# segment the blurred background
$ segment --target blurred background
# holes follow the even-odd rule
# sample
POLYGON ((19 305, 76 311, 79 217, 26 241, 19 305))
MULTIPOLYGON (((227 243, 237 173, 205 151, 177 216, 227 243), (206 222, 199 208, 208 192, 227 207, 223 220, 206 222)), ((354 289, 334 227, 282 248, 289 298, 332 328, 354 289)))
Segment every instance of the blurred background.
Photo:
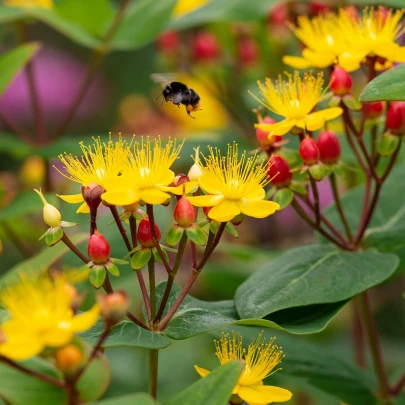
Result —
MULTIPOLYGON (((92 136, 107 139, 109 132, 130 137, 134 134, 186 139, 180 159, 175 165, 176 172, 187 173, 193 162, 191 155, 199 144, 203 152, 208 144, 222 147, 233 141, 249 151, 260 150, 253 125, 259 120, 252 110, 259 107, 247 90, 257 93, 256 81, 288 71, 281 61, 283 54, 299 55, 300 45, 287 24, 294 24, 298 15, 312 16, 334 10, 339 6, 354 7, 351 2, 337 1, 217 1, 195 0, 179 0, 159 24, 160 30, 138 44, 130 27, 122 35, 129 42, 121 41, 100 61, 97 54, 69 31, 34 13, 25 23, 23 41, 38 41, 42 45, 33 60, 35 82, 46 133, 39 138, 26 71, 19 72, 0 98, 0 237, 2 248, 0 259, 0 275, 22 266, 23 262, 51 249, 38 240, 46 229, 42 221, 40 201, 31 190, 40 186, 62 213, 63 219, 79 223, 79 227, 68 229, 68 235, 78 234, 77 240, 85 250, 88 215, 75 214, 76 207, 59 200, 54 194, 77 194, 81 188, 60 175, 53 167, 62 168, 57 155, 64 152, 80 154, 79 142, 92 143, 92 136), (188 118, 185 109, 154 99, 163 90, 149 78, 155 72, 174 74, 202 97, 202 110, 194 113, 195 119, 188 118), (83 98, 78 98, 85 80, 88 84, 83 98), (74 103, 78 106, 73 117, 68 116, 74 103)), ((192 295, 208 301, 232 298, 236 289, 251 273, 286 249, 316 240, 312 230, 289 208, 264 220, 245 219, 238 227, 239 239, 227 235, 193 289, 192 295)), ((324 368, 319 366, 319 375, 308 377, 313 358, 321 357, 326 369, 342 359, 354 364, 351 340, 351 312, 347 306, 324 332, 311 336, 293 336, 270 330, 265 334, 277 337, 286 354, 283 371, 271 377, 271 385, 284 386, 294 392, 293 405, 311 404, 336 405, 342 403, 322 382, 324 368), (301 357, 301 368, 289 362, 292 357, 301 357)), ((208 368, 216 365, 213 340, 220 332, 215 332, 184 341, 175 341, 160 355, 159 398, 163 402, 199 378, 193 364, 208 368)), ((405 336, 404 301, 397 298, 405 289, 404 276, 398 282, 374 290, 377 318, 382 335, 385 356, 395 377, 399 358, 405 358, 405 336)), ((147 390, 147 354, 145 350, 127 347, 107 349, 112 371, 112 381, 105 397, 147 390)), ((101 38, 101 32, 111 20, 120 3, 107 0, 56 0, 53 11, 91 37, 101 38)), ((85 275, 75 276, 82 263, 69 252, 61 258, 52 258, 52 266, 69 273, 80 289, 89 290, 88 301, 93 300, 92 291, 85 275)), ((120 236, 107 211, 101 210, 98 225, 111 244, 114 257, 123 257, 126 252, 120 236)), ((1 18, 6 7, 3 3, 0 14, 0 32, 1 50, 8 51, 22 40, 18 23, 1 18)), ((133 310, 140 314, 141 306, 140 292, 129 267, 123 270, 120 278, 112 280, 115 289, 124 288, 131 292, 133 310)), ((287 135, 288 143, 281 153, 293 167, 298 163, 297 138, 287 135)), ((362 182, 362 177, 354 170, 347 170, 340 185, 342 191, 362 182)), ((172 224, 171 208, 158 207, 157 222, 163 231, 172 224)), ((333 201, 329 183, 320 183, 321 205, 325 207, 333 201)), ((153 9, 144 1, 145 24, 142 28, 147 31, 153 9)), ((355 81, 357 94, 366 82, 360 71, 355 81)), ((188 266, 179 272, 178 283, 182 283, 187 276, 188 266)), ((380 1, 382 5, 399 6, 402 1, 380 1)), ((345 147, 344 158, 350 166, 352 157, 345 147)), ((258 328, 243 330, 246 335, 258 334, 258 328)), ((158 278, 165 280, 164 270, 159 267, 158 278)), ((340 131, 337 123, 329 128, 340 131)), ((328 376, 338 380, 347 376, 328 376)))

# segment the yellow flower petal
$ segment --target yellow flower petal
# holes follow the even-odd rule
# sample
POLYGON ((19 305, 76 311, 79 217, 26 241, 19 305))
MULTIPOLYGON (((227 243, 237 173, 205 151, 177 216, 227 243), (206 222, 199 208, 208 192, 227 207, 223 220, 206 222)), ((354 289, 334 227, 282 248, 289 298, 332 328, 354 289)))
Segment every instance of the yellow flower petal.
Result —
POLYGON ((213 207, 209 212, 208 217, 219 222, 225 222, 229 221, 235 217, 236 215, 240 214, 241 211, 236 200, 226 200, 226 199, 221 202, 213 207))
POLYGON ((128 205, 138 202, 140 199, 140 195, 139 190, 126 190, 124 191, 108 191, 103 194, 101 198, 109 204, 121 206, 128 205))
POLYGON ((284 135, 290 131, 295 125, 295 120, 290 119, 286 119, 282 121, 277 123, 277 125, 273 128, 271 130, 270 135, 284 135))
POLYGON ((319 68, 325 68, 330 66, 333 65, 336 59, 335 55, 333 53, 327 52, 324 49, 320 52, 316 52, 307 48, 303 50, 302 54, 305 59, 309 61, 310 65, 319 68))
POLYGON ((260 200, 261 201, 253 200, 243 199, 238 202, 238 206, 241 212, 246 215, 256 218, 264 218, 272 214, 276 211, 280 209, 280 205, 272 201, 260 200))
POLYGON ((374 53, 377 55, 387 59, 391 61, 401 62, 405 62, 405 47, 402 47, 397 44, 392 42, 393 43, 386 43, 378 45, 374 48, 374 53))
POLYGON ((106 191, 121 191, 129 188, 129 184, 131 184, 132 183, 130 177, 126 175, 121 175, 123 176, 111 176, 107 178, 106 179, 104 185, 106 191))
POLYGON ((76 213, 81 213, 86 214, 90 213, 90 209, 86 202, 82 203, 84 204, 81 204, 79 208, 77 209, 76 213))
POLYGON ((367 55, 367 53, 355 53, 357 54, 347 52, 343 52, 343 53, 339 55, 339 66, 346 70, 347 72, 351 72, 356 70, 359 69, 361 64, 363 60, 367 55))
POLYGON ((64 201, 70 203, 74 204, 76 203, 80 203, 84 201, 82 194, 80 193, 81 194, 69 195, 56 195, 64 201))
POLYGON ((152 188, 148 189, 140 190, 140 199, 149 204, 161 204, 165 202, 166 200, 170 198, 170 195, 156 188, 152 188))
POLYGON ((192 205, 199 207, 212 207, 220 203, 225 198, 221 195, 202 195, 204 196, 187 197, 187 198, 192 205))
POLYGON ((166 186, 173 182, 174 178, 175 178, 175 174, 172 170, 168 169, 161 173, 161 174, 156 180, 156 184, 159 184, 163 186, 166 186))
POLYGON ((191 182, 184 183, 176 187, 164 186, 159 187, 161 191, 165 191, 178 195, 183 195, 183 193, 187 194, 191 192, 198 186, 198 182, 196 181, 189 181, 191 182))
POLYGON ((51 328, 43 332, 41 336, 41 341, 45 346, 54 347, 60 347, 65 345, 70 342, 73 337, 73 333, 70 327, 70 323, 66 320, 66 326, 64 321, 62 321, 59 326, 60 327, 51 328))
POLYGON ((199 177, 198 181, 200 186, 205 192, 213 194, 220 194, 220 190, 218 190, 216 183, 212 181, 213 179, 209 176, 203 174, 199 177))
POLYGON ((304 58, 303 57, 289 56, 284 56, 282 59, 283 63, 294 68, 301 69, 303 69, 308 68, 312 66, 310 62, 304 58))
POLYGON ((265 190, 259 185, 253 185, 246 191, 244 196, 246 199, 253 200, 263 200, 265 196, 265 190))
POLYGON ((82 332, 88 329, 93 326, 96 322, 99 316, 100 312, 100 306, 96 303, 91 309, 87 311, 75 316, 72 321, 71 326, 73 332, 82 332))
POLYGON ((249 404, 253 404, 266 405, 273 402, 285 402, 290 400, 292 396, 291 392, 285 389, 273 386, 268 386, 253 385, 249 386, 241 386, 238 393, 239 397, 241 398, 249 404))
POLYGON ((308 130, 312 131, 320 129, 324 125, 325 121, 331 120, 340 116, 343 112, 342 108, 336 107, 329 108, 307 115, 307 121, 306 126, 308 130))
POLYGON ((198 374, 202 377, 204 377, 208 375, 209 373, 210 375, 210 371, 206 369, 200 367, 196 365, 194 365, 194 367, 198 374))

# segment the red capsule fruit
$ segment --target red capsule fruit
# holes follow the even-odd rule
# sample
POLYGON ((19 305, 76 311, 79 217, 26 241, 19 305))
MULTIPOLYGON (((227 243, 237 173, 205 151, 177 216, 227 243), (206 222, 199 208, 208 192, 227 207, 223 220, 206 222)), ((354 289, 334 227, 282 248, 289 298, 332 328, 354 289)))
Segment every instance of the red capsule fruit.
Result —
POLYGON ((334 70, 331 75, 330 82, 331 83, 330 87, 333 93, 336 95, 342 96, 347 94, 351 91, 352 85, 352 79, 350 75, 347 71, 342 68, 338 66, 334 70))
POLYGON ((280 156, 276 155, 272 155, 269 161, 269 168, 267 174, 270 179, 271 183, 275 186, 279 188, 288 186, 290 183, 292 178, 292 174, 289 166, 286 160, 280 156))
POLYGON ((299 149, 299 153, 301 158, 306 165, 310 166, 317 163, 319 160, 319 156, 320 154, 319 149, 316 143, 313 138, 307 137, 301 141, 301 143, 299 149))
POLYGON ((321 162, 328 164, 332 164, 336 163, 339 159, 341 155, 341 147, 340 142, 337 136, 334 132, 325 130, 321 132, 318 136, 317 143, 319 150, 320 158, 321 162))
POLYGON ((396 134, 400 134, 405 132, 405 102, 401 101, 395 101, 397 102, 392 102, 388 109, 387 115, 387 119, 386 124, 391 133, 396 134))
POLYGON ((193 207, 189 201, 184 196, 179 199, 174 210, 174 218, 178 225, 184 227, 188 227, 194 223, 195 219, 195 211, 193 207))
POLYGON ((111 248, 108 242, 102 234, 95 230, 95 233, 90 237, 88 245, 88 254, 91 260, 95 264, 105 264, 109 260, 111 248))
POLYGON ((208 214, 212 207, 203 207, 203 211, 206 217, 208 218, 208 214))
POLYGON ((238 58, 240 63, 244 66, 251 65, 257 62, 258 58, 258 48, 256 43, 253 38, 247 37, 243 37, 238 42, 238 58))
POLYGON ((157 46, 159 50, 160 51, 164 53, 171 53, 175 51, 179 48, 180 41, 180 37, 178 33, 176 31, 170 30, 161 34, 157 39, 157 46))
MULTIPOLYGON (((144 247, 150 248, 154 247, 153 237, 152 235, 149 218, 145 218, 140 221, 138 228, 137 235, 137 236, 139 243, 144 247)), ((161 234, 159 229, 156 223, 154 224, 155 230, 157 237, 158 242, 161 238, 161 234)))
POLYGON ((364 112, 366 118, 370 119, 377 118, 383 114, 384 112, 384 108, 385 104, 381 101, 379 101, 375 102, 363 103, 363 108, 362 106, 363 114, 364 112))
POLYGON ((214 59, 218 56, 220 52, 220 48, 219 43, 216 37, 211 32, 204 31, 197 34, 194 38, 192 45, 194 59, 198 61, 205 61, 214 59))
MULTIPOLYGON (((258 143, 262 146, 267 146, 271 145, 274 141, 273 139, 274 137, 269 138, 269 132, 258 128, 256 128, 256 136, 258 143)), ((265 117, 264 119, 260 121, 260 124, 272 124, 276 122, 275 120, 269 117, 265 117)))

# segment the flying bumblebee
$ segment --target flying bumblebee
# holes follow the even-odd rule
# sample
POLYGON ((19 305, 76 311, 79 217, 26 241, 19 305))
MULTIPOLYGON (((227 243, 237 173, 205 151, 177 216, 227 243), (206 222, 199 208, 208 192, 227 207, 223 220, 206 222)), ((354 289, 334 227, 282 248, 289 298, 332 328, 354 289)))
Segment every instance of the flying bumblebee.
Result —
POLYGON ((163 101, 170 102, 176 105, 180 108, 180 104, 185 105, 187 114, 194 119, 196 118, 190 115, 191 112, 200 110, 200 96, 192 89, 188 88, 188 86, 180 82, 176 81, 171 81, 169 78, 170 76, 162 74, 152 74, 151 78, 153 81, 162 85, 163 89, 162 93, 157 96, 155 100, 162 96, 162 101, 161 106, 163 105, 163 101))

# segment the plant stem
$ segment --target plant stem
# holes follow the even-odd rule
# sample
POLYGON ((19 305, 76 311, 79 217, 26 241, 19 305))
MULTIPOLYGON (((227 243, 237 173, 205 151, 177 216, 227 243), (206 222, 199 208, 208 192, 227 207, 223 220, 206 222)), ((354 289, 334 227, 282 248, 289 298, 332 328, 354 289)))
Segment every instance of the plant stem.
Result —
POLYGON ((65 383, 55 378, 38 372, 25 367, 20 364, 16 363, 12 360, 0 355, 0 362, 2 362, 10 366, 15 369, 20 371, 27 375, 31 376, 48 383, 59 388, 65 389, 65 383))
POLYGON ((335 201, 337 209, 339 213, 342 222, 345 228, 346 233, 348 238, 351 243, 352 239, 352 235, 346 216, 342 206, 340 198, 339 193, 336 176, 333 172, 330 176, 330 181, 335 201))
POLYGON ((96 223, 97 219, 97 215, 98 207, 91 206, 93 207, 89 207, 90 211, 90 236, 92 236, 95 232, 97 228, 97 224, 96 223))
POLYGON ((314 199, 314 207, 315 217, 315 221, 318 227, 320 224, 320 206, 319 195, 317 187, 316 180, 309 174, 310 181, 314 199))
POLYGON ((122 0, 118 10, 112 23, 105 35, 99 48, 95 50, 93 54, 85 76, 77 94, 77 95, 63 120, 61 122, 56 131, 56 136, 61 136, 66 130, 76 113, 83 99, 95 77, 95 74, 99 65, 106 55, 108 55, 110 43, 116 32, 125 14, 125 11, 131 0, 122 0))
POLYGON ((157 349, 150 349, 149 352, 149 373, 148 371, 149 377, 149 392, 152 397, 156 399, 157 397, 157 390, 158 368, 158 358, 159 350, 157 349))
POLYGON ((67 233, 63 233, 62 242, 78 257, 85 263, 89 263, 90 260, 83 254, 80 251, 72 242, 66 234, 67 233))
POLYGON ((124 227, 120 218, 120 216, 115 205, 110 205, 109 207, 117 226, 126 246, 127 250, 130 251, 132 250, 132 247, 127 235, 126 231, 124 227))
POLYGON ((131 232, 132 248, 135 248, 137 245, 137 229, 136 218, 131 214, 129 218, 130 230, 131 232))
POLYGON ((169 275, 172 270, 169 264, 166 259, 166 257, 163 253, 162 249, 160 246, 159 241, 157 237, 155 226, 154 214, 153 205, 149 204, 146 205, 147 209, 147 213, 149 220, 150 227, 152 236, 153 242, 155 246, 166 270, 169 275))
POLYGON ((359 295, 360 306, 362 311, 362 317, 369 342, 371 352, 375 371, 379 382, 380 390, 380 394, 383 401, 384 405, 391 405, 392 403, 389 396, 389 389, 388 378, 385 369, 379 340, 376 326, 372 314, 369 296, 367 291, 366 291, 359 295))
POLYGON ((405 386, 405 372, 399 379, 395 385, 391 388, 390 393, 394 396, 398 396, 402 391, 405 386))
POLYGON ((150 295, 151 315, 151 319, 153 323, 153 321, 156 315, 156 292, 155 265, 155 261, 153 255, 152 256, 148 263, 149 285, 150 295))

